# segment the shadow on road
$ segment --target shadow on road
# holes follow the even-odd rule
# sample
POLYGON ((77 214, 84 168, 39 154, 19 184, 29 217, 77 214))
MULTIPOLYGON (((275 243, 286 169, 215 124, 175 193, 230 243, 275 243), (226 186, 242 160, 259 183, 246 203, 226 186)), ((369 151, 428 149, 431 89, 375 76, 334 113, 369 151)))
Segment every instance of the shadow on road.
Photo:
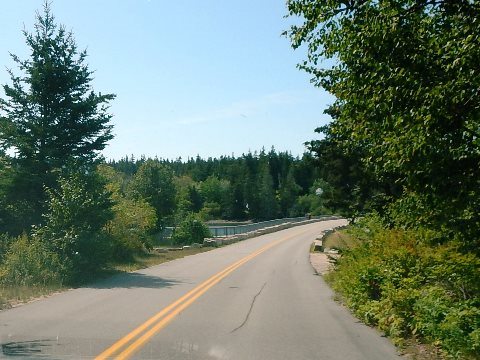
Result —
POLYGON ((100 289, 129 288, 168 288, 176 285, 182 282, 179 281, 166 279, 158 277, 144 274, 140 273, 122 273, 97 282, 82 286, 83 288, 100 289))

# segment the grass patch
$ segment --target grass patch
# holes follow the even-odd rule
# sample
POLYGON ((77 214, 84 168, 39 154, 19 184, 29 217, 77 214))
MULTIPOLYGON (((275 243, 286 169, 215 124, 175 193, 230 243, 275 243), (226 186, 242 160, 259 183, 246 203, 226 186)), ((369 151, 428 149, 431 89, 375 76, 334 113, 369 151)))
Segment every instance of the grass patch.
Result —
POLYGON ((199 248, 190 248, 182 250, 174 251, 169 251, 164 253, 160 253, 155 251, 139 255, 135 255, 133 261, 125 263, 117 264, 113 264, 112 267, 115 270, 125 272, 129 272, 153 266, 170 261, 192 255, 205 252, 214 249, 213 247, 203 247, 199 248))
POLYGON ((413 338, 406 339, 403 344, 401 350, 402 355, 406 355, 409 359, 416 360, 445 360, 449 358, 437 347, 431 344, 425 344, 420 342, 416 339, 412 337, 413 338))
POLYGON ((45 286, 0 286, 0 310, 11 308, 15 306, 29 301, 35 299, 52 294, 56 292, 63 291, 68 288, 61 285, 49 285, 45 286))
POLYGON ((352 248, 358 245, 358 240, 348 233, 348 229, 344 229, 340 230, 336 230, 324 237, 323 242, 323 247, 332 249, 345 250, 352 248))

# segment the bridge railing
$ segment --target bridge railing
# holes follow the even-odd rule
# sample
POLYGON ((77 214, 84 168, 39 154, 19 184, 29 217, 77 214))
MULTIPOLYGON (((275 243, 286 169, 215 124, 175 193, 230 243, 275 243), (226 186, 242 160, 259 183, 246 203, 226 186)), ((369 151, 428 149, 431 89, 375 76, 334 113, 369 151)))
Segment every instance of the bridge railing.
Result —
MULTIPOLYGON (((248 224, 240 225, 236 225, 208 226, 211 233, 212 237, 222 237, 229 236, 246 233, 281 224, 298 222, 307 220, 309 217, 294 217, 290 218, 284 218, 265 221, 248 224)), ((174 227, 166 227, 162 233, 160 238, 170 238, 173 232, 174 227)), ((311 219, 333 218, 329 215, 323 215, 321 216, 312 216, 311 219)))

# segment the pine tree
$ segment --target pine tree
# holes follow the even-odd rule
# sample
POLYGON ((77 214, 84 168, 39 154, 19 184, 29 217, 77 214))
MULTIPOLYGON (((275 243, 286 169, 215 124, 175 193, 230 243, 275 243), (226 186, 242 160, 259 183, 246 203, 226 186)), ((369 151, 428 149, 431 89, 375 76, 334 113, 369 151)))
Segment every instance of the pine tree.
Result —
POLYGON ((261 166, 259 177, 259 188, 258 192, 259 204, 259 219, 264 220, 275 219, 278 215, 278 205, 275 192, 272 176, 271 177, 269 166, 267 162, 264 162, 261 166))
POLYGON ((301 188, 295 181, 294 172, 294 168, 291 166, 286 177, 282 183, 279 189, 280 201, 280 205, 281 215, 286 217, 290 215, 289 212, 294 205, 297 197, 301 190, 301 188))
POLYGON ((55 187, 57 176, 55 169, 62 169, 73 159, 77 161, 92 162, 112 137, 110 121, 112 115, 108 113, 108 104, 116 95, 96 93, 91 89, 92 73, 85 63, 87 55, 85 51, 79 51, 72 33, 67 31, 64 26, 56 24, 49 3, 45 1, 43 14, 37 12, 34 32, 23 31, 31 56, 24 61, 15 55, 11 55, 22 74, 17 75, 9 69, 12 84, 3 86, 6 98, 0 101, 0 148, 13 150, 16 155, 12 161, 18 173, 12 192, 16 201, 25 205, 29 210, 26 215, 33 224, 39 218, 45 199, 44 187, 55 187))

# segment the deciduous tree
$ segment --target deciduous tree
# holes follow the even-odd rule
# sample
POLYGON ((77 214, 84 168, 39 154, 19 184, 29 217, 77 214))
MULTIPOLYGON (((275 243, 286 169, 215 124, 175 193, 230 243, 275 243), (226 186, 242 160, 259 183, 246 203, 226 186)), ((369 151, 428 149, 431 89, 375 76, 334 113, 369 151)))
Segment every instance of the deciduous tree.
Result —
POLYGON ((438 227, 473 238, 478 236, 480 225, 476 216, 480 209, 480 95, 480 74, 478 63, 480 56, 480 4, 476 1, 439 0, 433 1, 357 1, 291 0, 287 2, 290 15, 301 17, 301 23, 292 27, 287 33, 294 48, 307 45, 307 60, 299 66, 312 74, 312 83, 324 88, 337 98, 327 111, 335 116, 330 128, 332 135, 347 149, 354 151, 360 150, 362 162, 381 180, 392 181, 402 189, 403 195, 394 207, 400 210, 401 222, 409 226, 425 225, 438 227))
POLYGON ((161 229, 167 219, 172 216, 175 210, 175 199, 176 191, 173 176, 173 172, 168 168, 157 161, 150 159, 143 163, 140 167, 130 183, 130 191, 135 198, 139 199, 143 199, 155 209, 157 218, 157 230, 161 229))

